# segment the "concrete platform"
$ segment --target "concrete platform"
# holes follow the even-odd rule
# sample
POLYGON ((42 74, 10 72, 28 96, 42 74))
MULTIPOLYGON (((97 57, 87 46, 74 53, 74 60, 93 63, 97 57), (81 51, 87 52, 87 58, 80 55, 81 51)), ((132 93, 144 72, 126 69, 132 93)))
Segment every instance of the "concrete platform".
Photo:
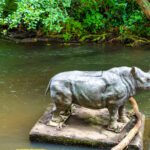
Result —
MULTIPOLYGON (((83 145, 87 146, 98 147, 101 149, 111 149, 111 147, 116 145, 119 141, 123 139, 123 138, 133 126, 135 121, 135 117, 133 116, 131 117, 131 121, 127 124, 125 124, 119 123, 124 127, 121 133, 116 133, 107 130, 107 126, 109 118, 109 114, 107 109, 93 110, 81 107, 74 107, 73 110, 74 113, 69 118, 66 122, 67 126, 66 126, 61 129, 60 130, 55 127, 47 126, 47 124, 51 118, 51 107, 48 107, 45 113, 44 114, 35 125, 30 132, 30 140, 33 141, 43 142, 56 143, 66 144, 77 145, 83 145)), ((142 115, 143 121, 142 126, 139 132, 136 136, 132 141, 128 147, 128 149, 133 150, 142 150, 143 148, 143 133, 144 129, 145 117, 146 116, 142 115)))

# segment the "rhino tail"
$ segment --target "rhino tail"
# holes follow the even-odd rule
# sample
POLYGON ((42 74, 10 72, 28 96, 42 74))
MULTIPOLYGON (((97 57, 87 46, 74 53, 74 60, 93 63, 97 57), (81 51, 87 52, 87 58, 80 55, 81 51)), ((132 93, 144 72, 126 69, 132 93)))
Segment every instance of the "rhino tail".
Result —
POLYGON ((47 95, 48 91, 50 88, 51 80, 50 80, 45 91, 45 97, 47 95))

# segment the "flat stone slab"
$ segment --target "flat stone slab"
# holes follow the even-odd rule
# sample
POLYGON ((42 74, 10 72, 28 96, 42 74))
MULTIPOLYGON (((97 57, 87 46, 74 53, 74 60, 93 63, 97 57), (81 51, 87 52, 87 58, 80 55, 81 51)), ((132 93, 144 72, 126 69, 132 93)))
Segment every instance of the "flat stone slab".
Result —
MULTIPOLYGON (((111 131, 107 130, 107 126, 109 119, 109 114, 107 109, 94 110, 85 108, 83 107, 73 107, 73 113, 66 122, 66 126, 61 129, 47 125, 49 121, 50 121, 52 116, 51 112, 51 107, 48 107, 45 113, 44 114, 35 125, 30 132, 30 140, 33 141, 43 142, 56 143, 66 144, 77 145, 83 145, 95 147, 99 147, 101 149, 110 149, 114 146, 125 137, 129 130, 134 126, 135 122, 135 116, 132 116, 129 123, 127 124, 119 123, 123 126, 123 130, 119 133, 115 133, 111 131)), ((137 150, 142 150, 143 148, 143 133, 144 129, 145 117, 146 116, 142 115, 142 126, 138 133, 132 141, 128 147, 128 149, 137 150)))

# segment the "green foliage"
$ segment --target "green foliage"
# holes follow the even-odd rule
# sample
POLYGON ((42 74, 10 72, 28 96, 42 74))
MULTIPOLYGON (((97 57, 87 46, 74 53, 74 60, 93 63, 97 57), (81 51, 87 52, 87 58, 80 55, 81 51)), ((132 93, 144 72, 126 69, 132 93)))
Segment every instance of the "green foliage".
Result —
POLYGON ((77 37, 75 36, 80 37, 84 31, 83 28, 82 24, 78 21, 77 21, 72 18, 68 18, 66 22, 66 24, 64 29, 65 35, 66 33, 70 34, 68 33, 72 34, 72 37, 77 37))
POLYGON ((4 19, 2 19, 8 16, 8 14, 10 14, 17 9, 17 0, 1 0, 0 3, 0 25, 4 25, 4 19))
POLYGON ((70 17, 72 17, 76 20, 81 22, 84 29, 88 32, 96 34, 95 33, 99 34, 104 32, 102 31, 110 32, 114 30, 116 35, 117 34, 137 34, 140 36, 149 36, 149 29, 144 27, 148 25, 148 21, 141 11, 135 0, 130 1, 124 0, 105 0, 107 1, 99 0, 76 0, 72 1, 72 6, 70 10, 69 11, 70 17))
POLYGON ((87 14, 84 20, 83 21, 84 27, 90 31, 90 32, 95 33, 99 31, 97 30, 103 29, 105 26, 105 22, 106 20, 103 16, 103 15, 98 12, 94 12, 90 14, 87 14))
POLYGON ((3 17, 7 17, 8 14, 10 14, 17 9, 17 0, 5 0, 5 4, 3 8, 3 17))
POLYGON ((64 24, 67 18, 68 18, 68 14, 67 13, 66 8, 70 6, 70 0, 56 1, 58 0, 21 0, 17 3, 18 5, 17 10, 10 14, 4 19, 5 24, 9 24, 9 27, 10 29, 17 28, 19 25, 28 30, 36 30, 41 29, 47 34, 50 32, 60 32, 63 27, 63 22, 64 24))
POLYGON ((128 28, 128 30, 129 30, 138 35, 142 35, 143 36, 145 35, 150 36, 150 27, 146 26, 149 24, 147 24, 147 20, 143 13, 141 11, 137 10, 135 12, 131 14, 131 15, 127 21, 126 24, 128 28))
POLYGON ((74 39, 79 38, 84 39, 81 37, 92 37, 91 34, 100 35, 95 39, 101 39, 101 35, 106 35, 103 33, 111 33, 115 35, 123 35, 132 34, 144 37, 150 37, 150 30, 149 21, 142 12, 135 0, 130 1, 124 0, 64 0, 5 0, 0 0, 0 26, 8 26, 3 33, 4 34, 8 33, 6 31, 15 29, 23 31, 33 31, 38 34, 40 32, 45 35, 55 34, 59 33, 62 34, 65 41, 69 41, 70 39, 74 39))
POLYGON ((5 7, 5 0, 1 0, 0 3, 0 12, 1 16, 2 16, 4 5, 5 7))
POLYGON ((3 10, 5 3, 5 2, 6 1, 2 0, 0 2, 0 26, 2 24, 3 20, 3 10))

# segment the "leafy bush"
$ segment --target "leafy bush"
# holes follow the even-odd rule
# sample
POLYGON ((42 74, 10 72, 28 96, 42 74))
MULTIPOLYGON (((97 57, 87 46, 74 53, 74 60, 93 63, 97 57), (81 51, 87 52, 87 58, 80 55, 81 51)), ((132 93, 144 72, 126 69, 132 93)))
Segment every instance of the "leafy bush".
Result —
POLYGON ((110 32, 115 31, 115 34, 136 34, 136 35, 148 37, 150 32, 149 21, 144 15, 141 10, 137 4, 135 0, 130 1, 124 0, 108 0, 102 1, 104 0, 75 0, 72 2, 72 6, 70 11, 70 16, 80 21, 81 22, 84 29, 91 33, 103 33, 103 31, 110 32), (75 8, 75 9, 71 9, 73 8, 75 8))
POLYGON ((17 0, 5 0, 5 5, 3 7, 3 17, 7 17, 8 15, 9 14, 10 14, 17 9, 17 0))
POLYGON ((86 16, 84 20, 83 19, 83 24, 85 28, 89 30, 91 32, 95 33, 99 31, 99 30, 104 28, 105 26, 105 22, 106 20, 103 16, 103 15, 98 12, 93 12, 93 15, 92 13, 90 14, 86 14, 86 16))
POLYGON ((67 41, 71 39, 72 38, 78 38, 85 32, 82 25, 79 21, 77 21, 72 18, 68 18, 65 25, 63 33, 64 39, 67 41))
POLYGON ((5 24, 9 24, 9 28, 11 29, 16 28, 20 25, 24 28, 28 30, 37 30, 42 29, 44 33, 55 32, 60 32, 63 27, 63 22, 64 24, 67 18, 68 18, 68 14, 67 13, 66 8, 70 6, 70 0, 56 1, 58 0, 20 0, 22 1, 18 1, 18 5, 17 10, 13 12, 14 13, 8 15, 8 17, 4 19, 5 24))
POLYGON ((3 10, 5 3, 5 2, 6 1, 2 0, 0 2, 0 25, 2 25, 3 19, 3 10))
POLYGON ((144 35, 150 36, 150 27, 147 27, 147 20, 143 13, 141 11, 137 10, 133 12, 129 18, 126 23, 127 29, 138 35, 139 35, 146 36, 144 35))
POLYGON ((150 36, 150 30, 149 21, 142 12, 135 0, 130 1, 124 0, 64 0, 6 0, 0 0, 0 25, 1 27, 5 26, 8 31, 13 29, 17 30, 32 31, 36 32, 37 34, 40 32, 45 35, 55 34, 58 33, 62 34, 65 40, 69 40, 73 38, 80 38, 80 37, 92 34, 96 34, 111 33, 116 35, 133 34, 144 37, 150 36))

